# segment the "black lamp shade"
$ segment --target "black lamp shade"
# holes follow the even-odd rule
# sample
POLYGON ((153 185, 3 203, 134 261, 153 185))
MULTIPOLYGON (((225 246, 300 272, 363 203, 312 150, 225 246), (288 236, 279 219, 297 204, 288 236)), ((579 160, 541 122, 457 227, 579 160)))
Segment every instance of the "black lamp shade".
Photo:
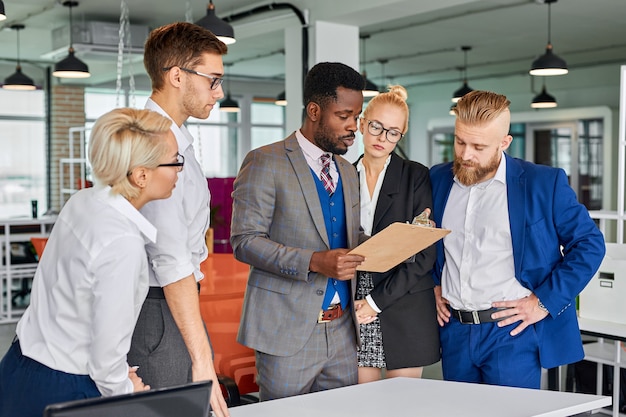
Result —
POLYGON ((3 89, 12 90, 35 90, 36 88, 34 81, 23 73, 20 65, 18 65, 14 74, 11 75, 6 78, 2 87, 3 89))
POLYGON ((534 97, 530 107, 535 108, 552 108, 557 107, 557 103, 555 97, 547 93, 545 86, 544 86, 540 94, 534 97))
POLYGON ((212 3, 210 3, 206 15, 195 23, 196 24, 209 30, 219 39, 226 44, 231 44, 236 42, 233 26, 216 16, 214 7, 212 3))
POLYGON ((65 78, 86 78, 90 77, 88 66, 82 61, 75 57, 74 53, 74 49, 70 47, 68 56, 64 59, 55 64, 54 71, 52 75, 56 77, 65 78))
POLYGON ((4 1, 0 0, 0 21, 2 21, 6 19, 5 7, 3 2, 4 1))
POLYGON ((286 93, 285 91, 282 91, 277 97, 274 103, 275 104, 281 106, 287 106, 286 93))
POLYGON ((452 101, 453 103, 457 103, 461 97, 462 97, 472 91, 474 90, 468 86, 467 81, 465 81, 462 87, 457 90, 453 93, 452 101))
POLYGON ((379 87, 367 78, 365 72, 362 74, 364 81, 363 97, 373 97, 379 94, 379 87))
POLYGON ((563 75, 568 73, 567 65, 565 61, 553 53, 551 45, 548 45, 545 53, 533 61, 531 69, 529 73, 535 76, 542 76, 563 75))
POLYGON ((228 93, 225 99, 223 99, 220 103, 220 111, 227 112, 239 112, 240 108, 237 101, 231 98, 231 97, 230 93, 228 93))

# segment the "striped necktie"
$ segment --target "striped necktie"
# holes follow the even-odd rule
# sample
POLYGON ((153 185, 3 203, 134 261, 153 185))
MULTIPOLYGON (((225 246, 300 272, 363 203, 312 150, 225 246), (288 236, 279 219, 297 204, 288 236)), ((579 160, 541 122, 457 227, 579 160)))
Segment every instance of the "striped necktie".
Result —
POLYGON ((332 195, 335 189, 334 183, 332 178, 330 174, 330 170, 331 156, 323 153, 321 157, 320 155, 320 160, 322 164, 322 170, 320 176, 320 178, 325 188, 329 195, 332 195))

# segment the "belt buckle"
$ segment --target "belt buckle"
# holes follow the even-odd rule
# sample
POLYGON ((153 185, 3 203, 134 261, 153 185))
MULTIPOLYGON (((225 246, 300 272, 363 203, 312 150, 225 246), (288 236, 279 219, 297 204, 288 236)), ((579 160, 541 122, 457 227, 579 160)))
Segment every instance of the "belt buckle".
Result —
POLYGON ((456 313, 455 315, 461 324, 480 324, 480 320, 479 316, 478 311, 469 311, 455 310, 454 313, 456 313), (468 313, 471 314, 472 319, 467 321, 463 319, 468 313))
POLYGON ((325 310, 321 309, 319 313, 317 323, 326 323, 331 321, 332 320, 327 320, 323 319, 323 317, 325 310))
POLYGON ((464 321, 462 312, 461 310, 451 309, 452 314, 458 319, 461 324, 469 324, 464 321))
POLYGON ((480 324, 479 312, 477 311, 472 311, 473 324, 480 324))
POLYGON ((337 308, 341 305, 339 304, 334 304, 336 305, 331 305, 325 310, 321 309, 318 318, 318 323, 327 323, 332 321, 332 319, 325 319, 323 318, 324 314, 324 312, 336 309, 337 308))

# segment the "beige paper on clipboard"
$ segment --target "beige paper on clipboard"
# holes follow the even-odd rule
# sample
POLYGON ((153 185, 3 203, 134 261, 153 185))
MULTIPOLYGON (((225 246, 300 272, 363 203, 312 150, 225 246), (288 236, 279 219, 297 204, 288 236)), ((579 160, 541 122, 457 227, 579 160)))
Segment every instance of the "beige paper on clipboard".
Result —
POLYGON ((357 270, 375 272, 385 272, 441 239, 452 231, 445 229, 427 227, 411 224, 396 222, 385 228, 357 247, 350 251, 350 254, 358 254, 363 256, 367 259, 357 267, 357 270))

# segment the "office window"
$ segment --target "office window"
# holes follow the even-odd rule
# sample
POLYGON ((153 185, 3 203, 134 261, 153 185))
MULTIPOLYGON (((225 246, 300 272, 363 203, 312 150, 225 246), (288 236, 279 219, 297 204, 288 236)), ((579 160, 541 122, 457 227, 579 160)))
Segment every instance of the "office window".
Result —
POLYGON ((279 141, 285 138, 284 127, 252 127, 251 132, 252 141, 251 145, 251 149, 253 149, 275 142, 279 141))
POLYGON ((285 120, 285 107, 276 105, 272 102, 253 102, 251 105, 251 136, 250 149, 254 149, 284 139, 286 135, 284 126, 285 120))
POLYGON ((511 143, 509 147, 506 152, 511 156, 516 158, 525 159, 526 149, 525 143, 526 131, 526 123, 513 123, 510 125, 510 129, 509 133, 513 138, 511 143))
POLYGON ((578 128, 579 132, 578 144, 579 146, 579 198, 590 210, 598 210, 602 208, 603 186, 602 178, 603 172, 603 133, 604 127, 603 120, 599 119, 592 120, 580 120, 578 128))
POLYGON ((237 154, 241 113, 220 112, 218 104, 211 112, 207 119, 203 120, 191 118, 186 123, 187 128, 194 138, 194 150, 197 158, 200 163, 207 178, 224 177, 234 177, 237 172, 237 154))
POLYGON ((13 91, 0 89, 0 153, 0 217, 4 218, 15 217, 31 217, 31 200, 38 200, 39 215, 46 211, 47 201, 46 178, 47 169, 46 150, 44 92, 40 90, 32 91, 13 91))
MULTIPOLYGON (((284 138, 284 108, 268 102, 257 102, 246 98, 236 97, 243 111, 237 113, 220 112, 218 104, 211 112, 210 116, 204 120, 190 118, 186 123, 187 128, 194 138, 193 148, 207 178, 216 177, 233 177, 237 174, 242 158, 249 150, 284 138)), ((86 126, 89 130, 98 117, 116 107, 116 95, 114 90, 100 89, 86 89, 85 97, 86 126)), ((145 91, 137 91, 134 98, 137 108, 143 108, 150 93, 145 91)), ((129 105, 133 98, 125 95, 121 106, 129 105)))

